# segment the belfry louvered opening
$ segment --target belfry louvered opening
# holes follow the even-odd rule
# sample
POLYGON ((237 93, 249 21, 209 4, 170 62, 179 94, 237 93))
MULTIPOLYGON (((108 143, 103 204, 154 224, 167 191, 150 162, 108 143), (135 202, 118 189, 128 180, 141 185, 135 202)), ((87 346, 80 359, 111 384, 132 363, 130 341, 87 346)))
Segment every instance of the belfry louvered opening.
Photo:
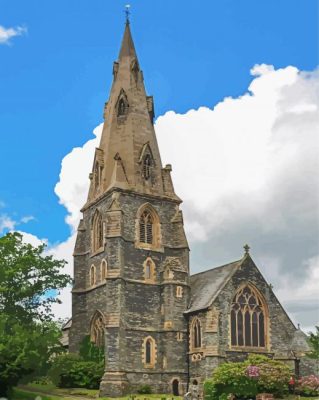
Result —
POLYGON ((153 233, 154 219, 150 211, 146 210, 142 213, 142 214, 140 218, 139 227, 139 239, 141 243, 153 244, 153 233))

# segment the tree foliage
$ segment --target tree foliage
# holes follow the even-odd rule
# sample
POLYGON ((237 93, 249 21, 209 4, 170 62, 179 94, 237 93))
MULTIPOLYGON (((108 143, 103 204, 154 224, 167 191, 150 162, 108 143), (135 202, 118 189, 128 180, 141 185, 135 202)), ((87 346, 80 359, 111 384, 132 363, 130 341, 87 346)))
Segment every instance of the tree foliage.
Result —
POLYGON ((309 343, 311 350, 307 355, 310 358, 314 359, 319 360, 319 326, 316 326, 316 332, 314 333, 311 332, 309 338, 309 343))
POLYGON ((50 256, 44 255, 45 245, 34 247, 23 242, 21 233, 9 233, 0 238, 0 396, 6 396, 12 387, 18 383, 23 376, 42 371, 47 365, 51 355, 60 352, 62 348, 59 342, 60 334, 59 325, 52 321, 52 313, 51 308, 52 304, 59 301, 56 297, 60 289, 65 287, 72 281, 68 275, 61 273, 61 269, 65 266, 65 261, 59 261, 50 256))

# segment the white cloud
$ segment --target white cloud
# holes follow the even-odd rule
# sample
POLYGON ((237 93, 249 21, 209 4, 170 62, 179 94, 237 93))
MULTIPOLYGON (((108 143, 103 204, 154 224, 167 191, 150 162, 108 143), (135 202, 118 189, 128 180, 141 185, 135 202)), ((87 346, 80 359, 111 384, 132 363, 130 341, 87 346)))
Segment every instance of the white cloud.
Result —
POLYGON ((9 28, 5 28, 5 27, 0 25, 0 44, 8 44, 12 43, 9 41, 14 37, 23 35, 27 33, 27 28, 25 27, 18 26, 14 28, 13 27, 9 28))
POLYGON ((32 216, 25 216, 20 219, 20 223, 26 224, 27 223, 33 220, 34 220, 36 219, 32 216))
POLYGON ((80 217, 80 209, 85 203, 88 195, 89 179, 89 174, 92 168, 93 161, 95 150, 98 146, 102 130, 103 124, 101 124, 92 131, 96 137, 90 140, 83 145, 83 147, 77 147, 71 150, 71 152, 64 157, 62 161, 61 170, 59 177, 59 181, 55 187, 55 192, 59 198, 60 204, 64 205, 68 212, 69 213, 66 219, 66 221, 70 226, 73 232, 77 229, 80 217))
POLYGON ((12 218, 5 214, 1 215, 0 216, 0 234, 1 234, 6 230, 14 230, 15 226, 16 226, 17 222, 12 219, 12 218))
MULTIPOLYGON (((305 73, 292 66, 276 70, 273 66, 257 65, 251 71, 253 79, 246 93, 237 98, 226 98, 212 109, 204 107, 181 114, 170 111, 156 120, 156 130, 163 162, 173 164, 173 178, 177 194, 183 198, 184 220, 192 251, 191 266, 192 272, 201 270, 240 258, 242 254, 241 246, 246 242, 251 244, 253 257, 296 322, 300 322, 308 328, 316 322, 315 311, 317 305, 315 283, 318 279, 318 207, 319 189, 315 171, 319 171, 318 158, 318 89, 319 85, 318 72, 305 73), (299 309, 313 310, 307 313, 299 309), (297 296, 294 304, 292 294, 297 296)), ((69 213, 66 221, 73 231, 68 241, 51 249, 58 258, 65 258, 70 261, 68 271, 72 271, 72 255, 76 230, 80 216, 80 208, 85 204, 89 184, 88 175, 91 170, 94 154, 94 148, 98 146, 102 125, 94 130, 95 137, 79 148, 75 148, 63 159, 59 181, 54 190, 69 213)), ((70 316, 70 290, 66 288, 61 295, 65 305, 54 307, 58 316, 70 316)))

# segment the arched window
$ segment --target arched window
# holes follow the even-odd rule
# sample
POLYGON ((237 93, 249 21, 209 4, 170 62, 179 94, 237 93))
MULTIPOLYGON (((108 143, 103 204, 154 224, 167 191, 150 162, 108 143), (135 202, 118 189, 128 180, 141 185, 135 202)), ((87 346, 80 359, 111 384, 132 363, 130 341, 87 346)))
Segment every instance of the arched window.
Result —
POLYGON ((91 335, 90 334, 91 342, 95 343, 96 346, 100 347, 104 347, 104 319, 102 314, 98 311, 96 311, 91 321, 91 325, 90 329, 91 335))
POLYGON ((140 218, 139 227, 139 239, 141 243, 153 244, 153 228, 154 220, 152 215, 149 210, 145 210, 142 214, 140 218))
POLYGON ((92 251, 96 251, 103 247, 103 224, 102 217, 98 210, 96 210, 96 211, 93 218, 92 229, 92 251))
POLYGON ((250 286, 246 285, 237 292, 233 299, 231 307, 231 346, 250 347, 266 347, 265 334, 265 325, 266 307, 264 302, 256 290, 250 286))
POLYGON ((183 297, 183 287, 181 286, 177 286, 176 289, 176 297, 181 298, 183 297))
POLYGON ((148 336, 148 337, 144 339, 143 346, 143 360, 144 366, 149 368, 154 366, 156 362, 156 347, 155 340, 150 336, 148 336))
POLYGON ((150 178, 151 172, 151 164, 152 166, 151 156, 148 154, 144 157, 143 162, 143 175, 145 180, 148 180, 150 178))
POLYGON ((137 213, 136 224, 136 230, 135 243, 136 247, 152 249, 158 250, 161 249, 160 221, 157 213, 153 207, 147 203, 140 207, 137 213))
POLYGON ((145 269, 145 279, 151 279, 152 275, 151 262, 149 261, 147 261, 145 269))
POLYGON ((145 260, 144 265, 144 275, 145 281, 155 281, 155 264, 153 260, 149 257, 145 260))
POLYGON ((118 106, 118 111, 117 115, 118 117, 123 116, 126 114, 126 104, 124 99, 122 97, 119 101, 118 106))
POLYGON ((106 260, 103 259, 101 263, 101 279, 103 282, 106 278, 107 274, 107 264, 106 260))
POLYGON ((201 348, 202 344, 201 333, 201 324, 199 319, 197 318, 195 318, 192 323, 191 330, 191 341, 193 349, 200 348, 201 348))
POLYGON ((94 265, 92 265, 90 269, 90 285, 93 286, 96 284, 96 269, 94 265))

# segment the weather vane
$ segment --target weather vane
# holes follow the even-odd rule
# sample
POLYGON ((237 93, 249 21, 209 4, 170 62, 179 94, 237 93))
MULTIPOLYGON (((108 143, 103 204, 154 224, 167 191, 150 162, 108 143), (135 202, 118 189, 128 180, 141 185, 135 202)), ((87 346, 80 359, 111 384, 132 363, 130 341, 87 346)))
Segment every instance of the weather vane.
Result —
POLYGON ((124 10, 126 17, 126 23, 129 23, 130 9, 131 5, 130 7, 130 4, 126 4, 128 5, 125 5, 125 12, 124 10))

